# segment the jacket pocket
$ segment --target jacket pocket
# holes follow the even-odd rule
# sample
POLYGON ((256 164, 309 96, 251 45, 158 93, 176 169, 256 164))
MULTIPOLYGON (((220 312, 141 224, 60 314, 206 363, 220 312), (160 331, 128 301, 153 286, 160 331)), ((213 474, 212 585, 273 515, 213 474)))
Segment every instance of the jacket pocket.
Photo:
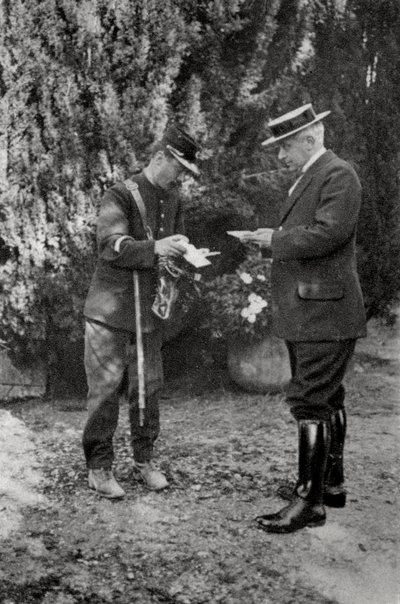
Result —
POLYGON ((338 282, 332 282, 328 283, 324 282, 311 282, 313 283, 298 282, 297 292, 300 298, 312 300, 338 300, 344 298, 344 288, 342 283, 338 282))

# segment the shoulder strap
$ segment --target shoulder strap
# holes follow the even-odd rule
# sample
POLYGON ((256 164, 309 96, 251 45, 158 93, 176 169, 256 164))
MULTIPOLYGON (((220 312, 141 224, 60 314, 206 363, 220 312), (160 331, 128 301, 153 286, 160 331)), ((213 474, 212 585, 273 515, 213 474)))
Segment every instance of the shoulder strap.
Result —
POLYGON ((148 240, 153 239, 153 235, 150 227, 147 223, 147 215, 145 206, 142 197, 140 193, 138 183, 129 179, 124 180, 124 184, 128 190, 131 194, 135 202, 141 217, 143 227, 146 233, 148 240))

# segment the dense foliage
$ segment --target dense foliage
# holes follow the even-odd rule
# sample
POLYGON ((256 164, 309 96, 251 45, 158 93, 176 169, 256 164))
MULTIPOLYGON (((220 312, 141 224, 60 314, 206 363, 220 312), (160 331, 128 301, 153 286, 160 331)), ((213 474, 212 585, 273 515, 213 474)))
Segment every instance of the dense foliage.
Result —
POLYGON ((330 119, 329 142, 340 155, 355 164, 363 185, 363 204, 359 227, 359 266, 368 316, 388 316, 400 290, 400 205, 399 201, 400 181, 400 82, 397 75, 400 69, 400 3, 396 0, 348 0, 340 11, 336 9, 337 3, 331 0, 317 4, 312 14, 315 54, 304 67, 302 82, 321 106, 334 109, 330 119))
POLYGON ((270 282, 271 264, 270 259, 261 258, 261 254, 252 253, 245 262, 241 263, 234 273, 225 273, 206 283, 203 288, 204 302, 206 306, 204 325, 210 332, 212 338, 222 338, 226 340, 253 341, 263 339, 271 333, 271 286, 270 282))
POLYGON ((177 120, 202 142, 203 178, 187 192, 188 230, 193 243, 222 251, 213 274, 232 273, 244 257, 243 248, 224 234, 227 229, 274 225, 276 208, 284 194, 285 175, 276 170, 276 155, 265 153, 259 143, 266 135, 265 124, 269 116, 313 99, 317 109, 333 109, 328 126, 329 144, 344 156, 355 160, 365 188, 364 211, 360 228, 360 267, 370 315, 383 315, 396 298, 399 288, 397 228, 399 99, 399 9, 396 0, 349 0, 345 2, 304 0, 134 0, 84 0, 3 0, 0 4, 0 254, 1 267, 0 338, 19 358, 41 355, 56 364, 67 344, 82 339, 82 305, 94 262, 93 227, 101 194, 108 185, 144 165, 152 141, 160 135, 169 121, 177 120))

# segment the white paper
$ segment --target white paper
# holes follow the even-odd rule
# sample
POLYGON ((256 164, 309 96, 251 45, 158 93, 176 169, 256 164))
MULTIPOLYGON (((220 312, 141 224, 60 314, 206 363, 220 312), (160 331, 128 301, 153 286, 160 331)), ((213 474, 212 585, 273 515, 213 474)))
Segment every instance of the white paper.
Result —
POLYGON ((188 262, 197 268, 210 265, 211 263, 207 258, 207 256, 211 256, 219 254, 221 252, 212 252, 207 248, 197 248, 192 244, 185 242, 179 242, 186 247, 186 251, 183 255, 187 262, 188 262))
POLYGON ((227 234, 236 237, 240 239, 247 235, 250 235, 254 233, 254 231, 244 230, 240 231, 240 230, 236 231, 227 231, 227 234))

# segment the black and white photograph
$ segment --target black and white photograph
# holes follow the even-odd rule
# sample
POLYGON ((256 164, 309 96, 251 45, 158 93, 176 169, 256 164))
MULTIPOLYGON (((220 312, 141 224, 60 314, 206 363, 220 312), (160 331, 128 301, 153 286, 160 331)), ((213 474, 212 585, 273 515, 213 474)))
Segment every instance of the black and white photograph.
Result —
POLYGON ((0 604, 400 604, 400 511, 399 506, 400 428, 400 1, 391 0, 0 0, 0 604))

